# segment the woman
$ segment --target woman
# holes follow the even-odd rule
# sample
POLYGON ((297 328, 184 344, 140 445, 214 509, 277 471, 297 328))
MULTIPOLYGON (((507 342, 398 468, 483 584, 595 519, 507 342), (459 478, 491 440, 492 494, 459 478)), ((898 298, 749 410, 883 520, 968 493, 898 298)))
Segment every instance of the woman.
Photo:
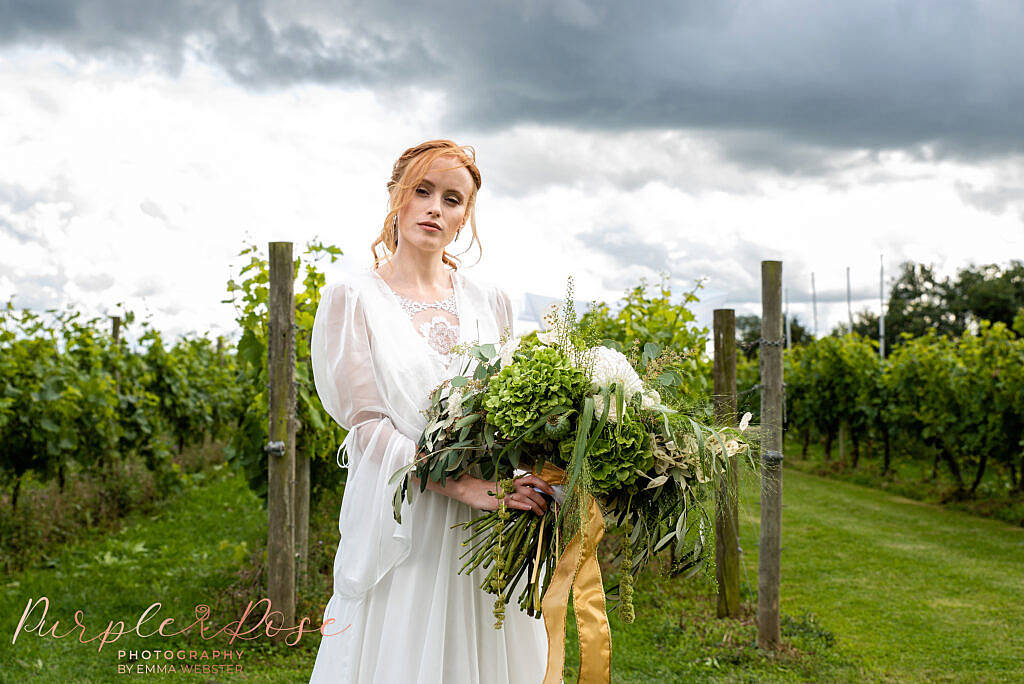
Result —
MULTIPOLYGON (((334 567, 335 588, 324 614, 325 624, 311 682, 424 683, 540 682, 544 674, 546 638, 542 623, 519 611, 511 601, 502 630, 494 629, 493 597, 480 589, 484 571, 459 576, 462 530, 451 526, 471 519, 477 510, 496 510, 495 483, 468 476, 442 486, 430 481, 422 494, 417 485, 398 525, 393 518, 391 474, 416 457, 416 441, 426 423, 424 413, 431 390, 459 370, 461 360, 450 348, 457 342, 496 342, 513 320, 508 294, 463 276, 446 248, 468 223, 478 244, 473 210, 481 179, 471 151, 446 140, 433 140, 407 150, 396 163, 389 183, 390 207, 381 233, 372 247, 375 268, 324 287, 312 330, 312 362, 316 387, 327 412, 350 432, 344 443, 349 470, 339 523, 341 539, 334 567)), ((517 479, 508 507, 543 515, 546 501, 535 488, 551 494, 551 486, 532 474, 517 479)))

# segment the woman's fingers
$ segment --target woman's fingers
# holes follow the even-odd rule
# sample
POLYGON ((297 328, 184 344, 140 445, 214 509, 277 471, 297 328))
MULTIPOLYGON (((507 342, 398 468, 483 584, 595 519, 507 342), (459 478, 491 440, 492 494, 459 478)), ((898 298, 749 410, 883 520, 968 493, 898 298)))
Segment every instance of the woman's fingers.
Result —
POLYGON ((510 493, 506 498, 506 505, 510 508, 525 511, 533 511, 534 513, 543 514, 543 511, 539 509, 538 504, 519 492, 510 493))
POLYGON ((517 484, 521 483, 526 484, 539 489, 550 495, 554 495, 554 491, 550 484, 534 474, 528 474, 514 480, 517 484))
POLYGON ((519 500, 528 502, 536 514, 543 515, 547 508, 547 503, 541 494, 535 490, 527 486, 517 486, 515 495, 519 500))

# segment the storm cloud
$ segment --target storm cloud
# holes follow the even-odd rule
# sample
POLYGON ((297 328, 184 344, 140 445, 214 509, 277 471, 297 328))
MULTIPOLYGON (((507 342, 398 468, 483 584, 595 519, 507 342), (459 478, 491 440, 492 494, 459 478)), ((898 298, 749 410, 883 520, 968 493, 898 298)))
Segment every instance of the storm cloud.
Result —
POLYGON ((829 152, 839 149, 903 149, 919 155, 982 159, 1024 152, 1024 40, 1024 5, 1012 1, 888 2, 881 0, 835 3, 796 0, 744 4, 735 0, 629 3, 580 0, 522 0, 469 4, 444 0, 413 6, 389 0, 374 2, 216 2, 97 0, 36 2, 17 0, 0 4, 0 45, 56 44, 82 58, 111 58, 142 66, 153 64, 176 74, 189 56, 215 64, 239 84, 252 89, 273 89, 307 81, 391 92, 412 86, 444 93, 449 125, 482 131, 499 130, 519 124, 563 125, 585 130, 704 129, 717 136, 725 154, 740 163, 803 174, 829 173, 829 152))

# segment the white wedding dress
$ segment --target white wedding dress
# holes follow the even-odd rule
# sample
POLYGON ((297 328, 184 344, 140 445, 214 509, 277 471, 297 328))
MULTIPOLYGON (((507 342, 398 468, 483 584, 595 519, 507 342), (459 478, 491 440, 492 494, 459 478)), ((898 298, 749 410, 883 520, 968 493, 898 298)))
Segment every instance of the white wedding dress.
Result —
POLYGON ((450 527, 479 514, 465 504, 438 493, 414 489, 411 502, 404 503, 402 524, 394 521, 392 500, 396 485, 388 486, 390 475, 414 458, 416 441, 425 425, 429 391, 462 368, 463 358, 444 353, 443 341, 497 342, 504 327, 512 327, 512 311, 508 294, 452 271, 454 302, 419 308, 398 296, 380 276, 369 269, 323 287, 311 335, 312 364, 316 388, 327 412, 349 432, 344 444, 349 470, 339 522, 341 537, 334 567, 334 591, 324 613, 325 628, 310 681, 318 683, 403 684, 539 684, 544 676, 547 641, 542 621, 520 612, 514 592, 501 630, 494 630, 493 596, 479 589, 484 572, 460 576, 463 530, 450 527))

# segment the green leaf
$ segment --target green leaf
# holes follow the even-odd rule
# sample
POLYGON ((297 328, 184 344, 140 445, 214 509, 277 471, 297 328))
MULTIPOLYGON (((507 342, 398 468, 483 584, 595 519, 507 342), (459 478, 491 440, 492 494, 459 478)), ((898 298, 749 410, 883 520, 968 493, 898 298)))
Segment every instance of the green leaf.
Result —
POLYGON ((388 485, 392 485, 396 482, 403 478, 412 470, 416 467, 416 463, 410 463, 400 468, 394 473, 391 475, 388 481, 388 485))
MULTIPOLYGON (((594 414, 594 404, 593 397, 587 396, 584 401, 583 412, 578 423, 570 470, 570 478, 565 491, 565 500, 570 501, 583 464, 583 459, 586 455, 589 432, 594 414)), ((556 521, 556 525, 560 525, 567 507, 561 506, 556 521)))
POLYGON ((676 534, 674 530, 667 534, 658 541, 653 548, 653 552, 657 553, 659 551, 666 546, 671 539, 675 537, 676 534))
POLYGON ((457 421, 454 425, 454 429, 459 429, 473 424, 482 417, 480 413, 476 413, 465 416, 457 421))
POLYGON ((661 352, 661 347, 657 344, 652 342, 648 342, 644 344, 642 355, 642 363, 645 365, 657 357, 661 352))

